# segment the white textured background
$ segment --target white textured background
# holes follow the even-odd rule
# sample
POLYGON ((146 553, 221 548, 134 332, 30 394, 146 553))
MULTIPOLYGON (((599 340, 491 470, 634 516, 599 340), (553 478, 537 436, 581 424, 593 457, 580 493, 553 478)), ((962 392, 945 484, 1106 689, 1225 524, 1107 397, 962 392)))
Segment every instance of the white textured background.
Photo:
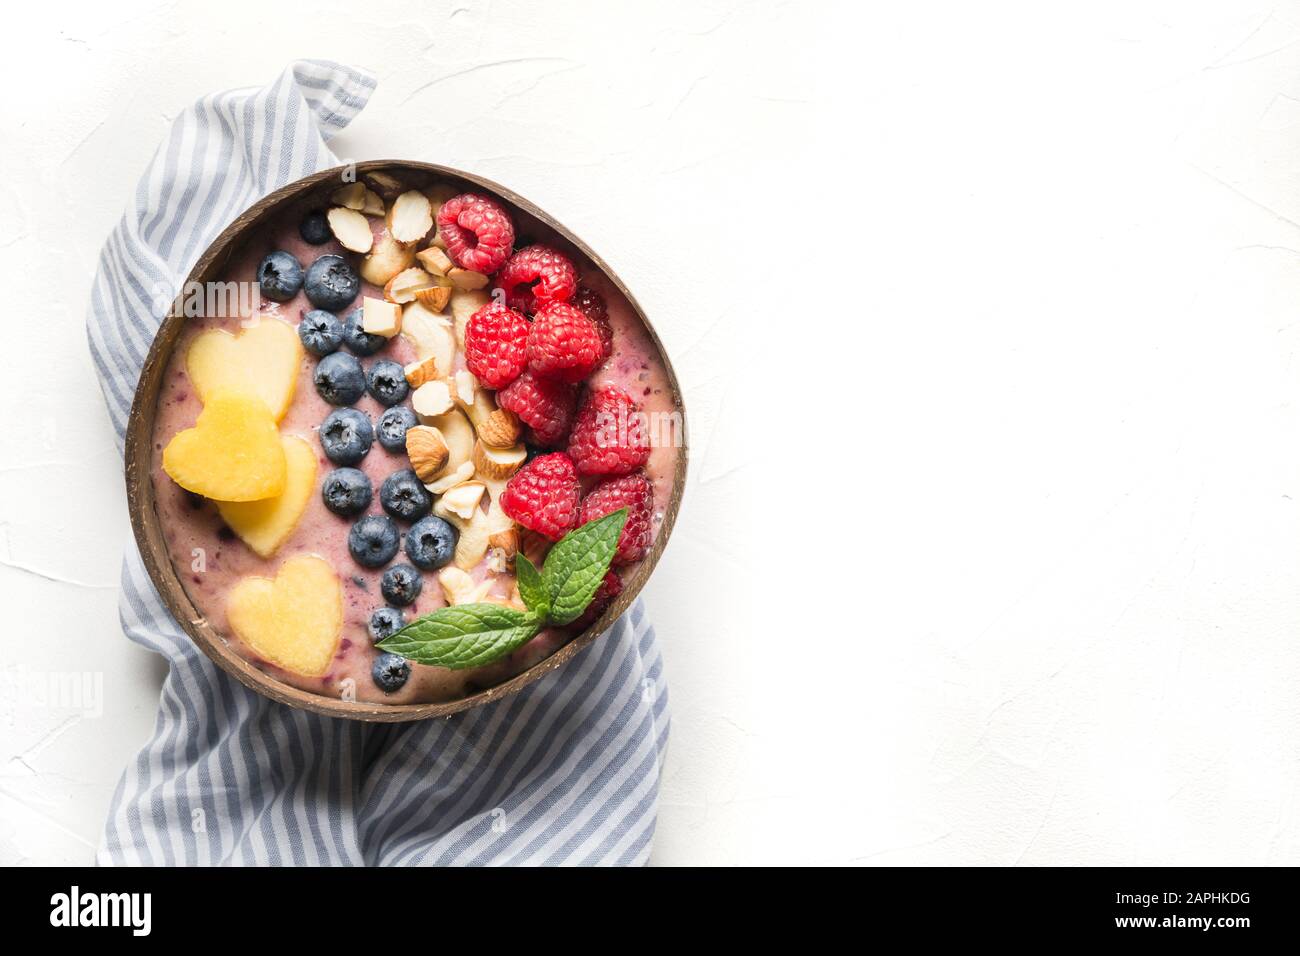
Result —
POLYGON ((7 296, 0 389, 0 863, 88 861, 118 772, 151 726, 160 669, 119 634, 115 611, 118 554, 128 531, 119 467, 81 330, 95 256, 172 116, 202 93, 270 81, 292 56, 328 57, 372 68, 381 82, 368 110, 334 145, 347 158, 416 157, 477 170, 527 195, 580 233, 614 265, 655 319, 685 385, 692 437, 691 484, 673 543, 646 593, 665 649, 675 719, 654 858, 657 862, 1080 863, 1300 863, 1300 224, 1300 3, 907 4, 741 3, 316 2, 272 19, 263 1, 37 5, 0 36, 5 87, 0 270, 7 296), (30 691, 51 671, 101 675, 103 717, 42 705, 30 691))

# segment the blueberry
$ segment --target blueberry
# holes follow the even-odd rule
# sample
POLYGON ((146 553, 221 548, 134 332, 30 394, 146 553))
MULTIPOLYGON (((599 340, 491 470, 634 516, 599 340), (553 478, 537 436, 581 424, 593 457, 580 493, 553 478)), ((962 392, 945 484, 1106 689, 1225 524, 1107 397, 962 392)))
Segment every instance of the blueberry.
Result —
POLYGON ((342 324, 333 313, 322 310, 313 310, 304 314, 298 326, 299 336, 305 349, 316 356, 324 356, 334 352, 340 347, 342 340, 342 324))
POLYGON ((382 359, 374 361, 368 371, 367 376, 368 390, 373 397, 384 406, 392 406, 402 401, 408 394, 409 388, 402 365, 389 359, 382 359))
POLYGON ((320 209, 314 209, 305 214, 299 225, 299 233, 303 240, 312 245, 321 245, 329 241, 332 237, 332 232, 329 226, 325 211, 320 209))
POLYGON ((348 466, 358 464, 369 451, 374 437, 373 428, 367 415, 352 408, 341 408, 332 412, 319 427, 319 439, 326 456, 335 464, 348 466))
POLYGON ((366 385, 365 374, 358 359, 345 353, 336 352, 323 357, 317 365, 314 375, 314 381, 318 392, 322 398, 331 404, 345 406, 353 404, 364 394, 366 385))
POLYGON ((373 492, 370 480, 362 471, 351 467, 335 469, 324 480, 321 487, 322 498, 326 507, 335 514, 343 516, 351 516, 363 512, 370 504, 373 492))
POLYGON ((405 405, 396 405, 385 410, 379 418, 376 427, 376 435, 382 447, 389 451, 404 451, 406 433, 408 429, 418 424, 418 420, 412 409, 405 405))
POLYGON ((373 355, 387 344, 387 340, 382 336, 366 333, 362 327, 362 310, 358 308, 349 313, 344 319, 343 338, 345 346, 356 355, 363 356, 373 355))
POLYGON ((410 675, 411 669, 410 663, 399 655, 388 653, 383 653, 377 657, 372 667, 372 677, 376 685, 386 693, 391 693, 400 689, 406 682, 410 675))
POLYGON ((386 570, 381 579, 381 593, 384 599, 394 606, 403 607, 412 604, 419 595, 422 589, 423 580, 418 570, 408 564, 396 564, 386 570))
POLYGON ((379 496, 381 505, 386 512, 395 518, 410 522, 420 518, 429 513, 432 505, 432 496, 420 481, 413 470, 405 469, 389 475, 382 483, 379 496))
POLYGON ((375 610, 370 617, 368 625, 368 631, 372 640, 376 643, 390 636, 403 626, 405 622, 403 613, 395 607, 382 607, 375 610))
POLYGON ((435 516, 428 516, 415 523, 406 534, 405 550, 412 563, 423 570, 434 570, 447 564, 453 557, 457 541, 457 532, 447 521, 435 516))
POLYGON ((355 269, 341 256, 330 254, 318 257, 307 270, 304 287, 307 297, 316 307, 337 313, 352 303, 360 291, 360 279, 355 269))
POLYGON ((303 285, 303 270, 297 259, 288 252, 278 250, 270 253, 263 259, 258 268, 258 276, 261 294, 268 299, 278 302, 284 302, 292 299, 303 285))
POLYGON ((372 515, 362 518, 352 526, 348 538, 349 551, 355 561, 365 567, 376 568, 386 564, 397 553, 400 536, 397 527, 391 519, 385 516, 372 515))

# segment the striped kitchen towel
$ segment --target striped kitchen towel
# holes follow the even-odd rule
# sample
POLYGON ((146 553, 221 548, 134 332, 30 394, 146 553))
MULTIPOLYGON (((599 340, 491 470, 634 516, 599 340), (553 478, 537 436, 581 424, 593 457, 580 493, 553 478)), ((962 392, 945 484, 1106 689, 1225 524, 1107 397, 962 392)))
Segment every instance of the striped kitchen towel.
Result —
MULTIPOLYGON (((166 611, 131 540, 122 569, 121 619, 128 638, 165 657, 169 667, 152 736, 126 768, 114 796, 97 858, 101 864, 430 865, 644 864, 650 854, 661 765, 668 732, 667 696, 657 641, 640 601, 607 634, 567 665, 513 696, 449 719, 398 725, 371 725, 302 713, 258 696, 222 672, 196 648, 166 611)), ((89 343, 121 449, 137 376, 163 313, 199 255, 231 220, 261 196, 305 174, 339 164, 326 143, 359 113, 376 87, 370 74, 327 61, 298 61, 269 86, 206 96, 180 115, 136 189, 134 200, 102 250, 88 317, 89 343)))

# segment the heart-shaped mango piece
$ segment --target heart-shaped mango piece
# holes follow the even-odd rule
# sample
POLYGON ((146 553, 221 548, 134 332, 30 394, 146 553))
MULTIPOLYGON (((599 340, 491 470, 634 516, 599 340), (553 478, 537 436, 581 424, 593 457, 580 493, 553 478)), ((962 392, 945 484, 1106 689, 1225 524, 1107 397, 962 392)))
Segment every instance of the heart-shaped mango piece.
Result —
POLYGON ((286 457, 274 419, 262 399, 231 394, 218 394, 208 401, 193 427, 177 433, 162 452, 163 470, 180 486, 208 498, 236 502, 260 500, 280 495, 285 489, 287 472, 286 457))
POLYGON ((299 554, 285 561, 274 579, 257 576, 242 578, 230 592, 227 602, 227 617, 234 634, 260 656, 283 669, 305 676, 321 676, 327 671, 338 647, 343 617, 343 593, 337 574, 323 558, 310 554, 299 554))
POLYGON ((186 353, 186 365, 189 376, 201 400, 206 404, 214 394, 227 393, 259 398, 266 403, 277 422, 285 415, 295 391, 304 349, 295 328, 286 322, 262 315, 256 324, 245 327, 236 335, 222 329, 207 330, 196 337, 186 353))
POLYGON ((303 438, 295 436, 281 436, 287 467, 285 488, 279 496, 255 501, 234 502, 218 501, 217 505, 223 520, 255 553, 264 558, 274 554, 294 530, 315 489, 317 458, 312 446, 303 438))

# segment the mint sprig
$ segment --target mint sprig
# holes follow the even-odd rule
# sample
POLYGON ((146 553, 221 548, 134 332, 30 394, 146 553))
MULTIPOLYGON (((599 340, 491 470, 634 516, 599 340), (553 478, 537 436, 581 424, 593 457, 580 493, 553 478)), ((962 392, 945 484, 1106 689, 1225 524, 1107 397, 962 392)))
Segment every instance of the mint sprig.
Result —
POLYGON ((441 608, 410 623, 377 644, 379 648, 421 664, 457 669, 478 667, 495 662, 533 638, 546 626, 561 626, 576 620, 591 602, 612 561, 627 517, 626 507, 573 530, 551 548, 540 572, 522 552, 515 556, 516 581, 527 611, 490 603, 476 603, 441 608))

